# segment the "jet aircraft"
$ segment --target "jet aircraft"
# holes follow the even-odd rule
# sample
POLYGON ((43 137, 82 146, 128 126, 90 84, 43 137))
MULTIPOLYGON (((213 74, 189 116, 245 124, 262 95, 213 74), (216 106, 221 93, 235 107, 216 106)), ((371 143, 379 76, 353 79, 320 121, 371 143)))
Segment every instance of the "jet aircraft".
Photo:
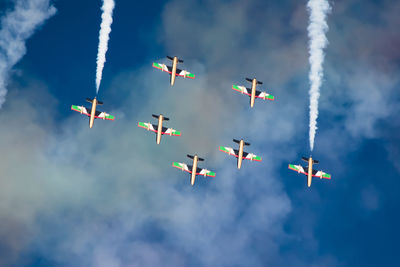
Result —
POLYGON ((94 119, 97 118, 105 120, 114 120, 114 116, 111 115, 104 112, 97 111, 96 109, 97 105, 103 105, 103 102, 97 100, 96 96, 94 99, 86 98, 87 103, 88 102, 93 104, 91 108, 82 106, 78 106, 74 105, 71 106, 71 110, 73 110, 90 117, 89 124, 89 128, 92 128, 94 123, 94 119))
POLYGON ((230 155, 237 157, 237 168, 240 169, 242 164, 242 160, 245 159, 253 161, 258 161, 260 162, 262 160, 261 157, 255 155, 251 153, 244 152, 243 150, 245 145, 249 147, 250 143, 244 142, 242 138, 239 142, 239 140, 233 139, 234 142, 239 144, 239 150, 234 149, 229 147, 219 146, 219 150, 230 155))
POLYGON ((174 85, 176 76, 181 76, 181 77, 194 79, 195 75, 185 70, 178 69, 177 67, 178 63, 183 63, 183 60, 176 58, 178 57, 173 57, 167 56, 168 59, 172 60, 172 66, 168 66, 164 64, 158 63, 153 63, 153 67, 161 70, 164 72, 168 72, 170 75, 170 83, 172 87, 174 85))
POLYGON ((165 134, 172 136, 181 136, 181 132, 170 128, 163 127, 163 121, 167 121, 170 119, 160 114, 159 116, 152 114, 152 117, 158 119, 158 125, 151 124, 150 122, 146 123, 144 122, 140 122, 139 121, 138 126, 145 129, 149 131, 152 131, 156 133, 156 143, 160 145, 161 140, 161 136, 165 134))
POLYGON ((215 177, 216 173, 206 169, 202 169, 197 167, 198 163, 198 161, 204 161, 204 159, 200 158, 196 155, 192 156, 193 155, 188 155, 186 156, 193 160, 193 165, 186 165, 185 163, 173 162, 172 166, 187 172, 191 174, 191 185, 193 186, 195 182, 196 175, 203 175, 204 177, 208 176, 211 177, 215 177))
POLYGON ((322 171, 319 171, 313 170, 313 164, 317 164, 320 162, 316 160, 313 160, 311 156, 309 158, 303 157, 302 156, 302 160, 308 163, 308 167, 304 167, 300 165, 295 165, 289 164, 289 169, 296 171, 305 175, 308 177, 308 187, 311 187, 312 177, 319 177, 320 179, 324 178, 325 179, 331 179, 331 175, 326 173, 322 171))
POLYGON ((265 92, 263 92, 256 90, 257 85, 259 85, 263 84, 262 82, 255 79, 246 78, 246 80, 252 83, 252 87, 251 88, 247 88, 244 86, 232 85, 232 89, 237 91, 243 94, 250 96, 250 107, 253 108, 255 100, 255 98, 259 98, 261 99, 274 101, 274 96, 270 95, 265 92))

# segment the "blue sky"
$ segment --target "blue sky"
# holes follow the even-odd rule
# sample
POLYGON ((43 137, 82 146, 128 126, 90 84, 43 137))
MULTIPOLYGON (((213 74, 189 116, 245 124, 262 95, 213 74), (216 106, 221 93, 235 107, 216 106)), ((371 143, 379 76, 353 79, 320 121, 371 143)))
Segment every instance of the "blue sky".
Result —
MULTIPOLYGON (((399 266, 400 262, 396 254, 399 218, 396 214, 400 200, 397 190, 399 186, 399 97, 400 73, 399 2, 394 0, 376 1, 369 0, 332 1, 325 62, 325 78, 322 87, 314 157, 320 161, 319 168, 333 175, 330 181, 314 180, 311 189, 306 188, 306 178, 286 169, 289 163, 300 164, 300 156, 308 156, 308 78, 307 21, 306 1, 194 1, 180 0, 141 2, 117 1, 99 98, 105 103, 102 109, 117 117, 113 122, 96 121, 93 129, 88 129, 88 120, 70 110, 70 104, 83 105, 85 98, 95 95, 95 74, 101 1, 52 1, 57 13, 37 27, 26 43, 26 55, 7 73, 7 98, 0 111, 0 147, 3 151, 0 166, 0 266, 347 266, 399 266), (277 100, 271 103, 257 101, 253 110, 248 107, 248 99, 230 89, 232 84, 245 84, 244 77, 257 77, 277 100), (171 167, 171 161, 187 162, 185 155, 196 153, 207 159, 200 165, 218 173, 215 179, 198 178, 194 188, 190 187, 188 175, 171 167), (166 62, 165 55, 180 56, 185 60, 184 68, 196 74, 196 80, 177 79, 175 87, 169 87, 169 76, 150 67, 153 61, 166 62), (152 113, 162 113, 171 118, 167 125, 183 132, 181 137, 165 137, 160 146, 155 146, 155 136, 136 126, 138 121, 150 122, 152 113), (244 138, 251 143, 247 150, 263 157, 263 163, 245 162, 241 170, 237 172, 234 159, 218 151, 218 145, 233 146, 232 138, 244 138)), ((1 16, 5 17, 20 0, 0 1, 1 16)), ((43 3, 42 9, 49 7, 47 0, 31 0, 43 3)))

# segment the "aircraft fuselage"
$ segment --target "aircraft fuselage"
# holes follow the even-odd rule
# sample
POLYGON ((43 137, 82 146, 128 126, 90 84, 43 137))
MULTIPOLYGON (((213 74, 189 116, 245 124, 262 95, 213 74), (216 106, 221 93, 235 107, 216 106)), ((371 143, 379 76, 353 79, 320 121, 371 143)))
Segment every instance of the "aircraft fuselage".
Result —
POLYGON ((175 56, 174 58, 173 56, 172 70, 171 74, 170 81, 171 86, 173 86, 175 81, 176 76, 176 72, 178 60, 179 59, 175 56))
POLYGON ((242 138, 239 143, 239 149, 237 163, 237 168, 240 169, 242 164, 243 158, 243 154, 244 142, 242 138))
POLYGON ((89 128, 92 128, 94 123, 95 115, 96 113, 97 101, 96 97, 95 97, 92 102, 91 114, 90 115, 89 128))
POLYGON ((193 164, 191 176, 191 183, 192 187, 194 185, 197 171, 198 157, 196 154, 193 159, 193 164))
POLYGON ((312 176, 313 170, 312 172, 313 161, 311 156, 308 160, 308 176, 307 174, 308 180, 308 187, 312 186, 311 185, 312 180, 312 176))
POLYGON ((254 107, 255 97, 256 92, 257 80, 255 78, 252 81, 251 94, 250 105, 252 109, 254 107))
POLYGON ((158 120, 158 127, 157 132, 156 143, 159 144, 160 144, 161 140, 162 132, 162 128, 163 118, 164 118, 160 113, 158 120))

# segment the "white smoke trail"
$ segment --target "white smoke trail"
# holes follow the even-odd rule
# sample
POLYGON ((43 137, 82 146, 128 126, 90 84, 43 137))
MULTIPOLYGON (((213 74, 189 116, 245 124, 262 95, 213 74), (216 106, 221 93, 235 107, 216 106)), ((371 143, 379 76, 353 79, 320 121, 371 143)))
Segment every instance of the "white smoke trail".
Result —
POLYGON ((7 81, 10 71, 15 64, 25 55, 26 51, 25 42, 43 22, 55 14, 56 11, 55 7, 50 5, 50 0, 16 0, 14 9, 6 14, 1 20, 0 41, 0 108, 5 101, 7 81))
POLYGON ((313 150, 316 131, 317 127, 318 107, 318 102, 320 94, 320 87, 322 82, 323 76, 324 49, 327 45, 328 41, 325 34, 328 30, 328 26, 326 20, 327 15, 330 10, 330 6, 328 0, 309 0, 307 7, 310 15, 308 28, 309 44, 309 55, 310 53, 309 61, 311 66, 309 74, 310 84, 310 89, 309 93, 310 97, 310 120, 309 124, 310 128, 309 136, 310 140, 310 149, 313 150))
POLYGON ((112 16, 113 10, 115 5, 114 0, 103 0, 102 12, 103 10, 101 26, 99 36, 99 42, 97 59, 96 80, 96 93, 98 93, 100 85, 102 78, 102 74, 104 66, 106 59, 106 54, 108 47, 109 35, 111 31, 111 25, 113 21, 112 16))

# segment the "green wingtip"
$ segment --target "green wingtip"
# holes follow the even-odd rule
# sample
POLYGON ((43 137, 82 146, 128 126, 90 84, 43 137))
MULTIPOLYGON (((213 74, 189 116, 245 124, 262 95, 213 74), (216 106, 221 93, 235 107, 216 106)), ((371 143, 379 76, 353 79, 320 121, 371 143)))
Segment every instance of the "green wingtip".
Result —
POLYGON ((227 151, 226 150, 224 146, 220 146, 219 149, 219 150, 223 151, 227 151))
POLYGON ((289 168, 296 169, 297 171, 297 167, 295 165, 291 164, 289 164, 289 168))
POLYGON ((260 161, 262 160, 260 156, 257 156, 253 158, 253 160, 260 161))
POLYGON ((185 75, 187 76, 185 77, 194 78, 195 78, 195 75, 193 73, 189 73, 185 75))
POLYGON ((329 179, 331 179, 331 175, 329 174, 324 174, 323 177, 329 179))
POLYGON ((181 167, 179 162, 173 162, 173 166, 177 167, 181 167))
POLYGON ((274 96, 270 95, 266 97, 268 100, 273 100, 276 98, 274 96))
POLYGON ((213 177, 216 176, 216 173, 211 171, 208 173, 208 175, 213 177))

